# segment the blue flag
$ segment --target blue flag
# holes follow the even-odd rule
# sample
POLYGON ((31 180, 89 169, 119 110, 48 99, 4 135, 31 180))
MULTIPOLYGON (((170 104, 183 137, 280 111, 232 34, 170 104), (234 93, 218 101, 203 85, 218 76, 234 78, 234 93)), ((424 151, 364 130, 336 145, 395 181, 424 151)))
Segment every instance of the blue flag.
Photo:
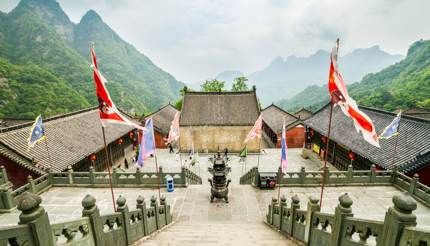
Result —
POLYGON ((382 139, 387 139, 391 138, 391 137, 399 134, 398 130, 401 117, 401 110, 396 117, 393 120, 383 131, 380 135, 379 138, 382 139))
POLYGON ((35 121, 30 130, 30 135, 28 139, 28 147, 31 148, 35 146, 35 144, 40 142, 44 140, 45 138, 45 133, 41 115, 39 115, 35 120, 35 121))
POLYGON ((142 137, 140 145, 140 149, 137 164, 142 167, 143 167, 144 163, 144 161, 152 155, 155 155, 155 144, 153 127, 153 123, 152 118, 150 118, 146 120, 145 126, 145 130, 142 137))

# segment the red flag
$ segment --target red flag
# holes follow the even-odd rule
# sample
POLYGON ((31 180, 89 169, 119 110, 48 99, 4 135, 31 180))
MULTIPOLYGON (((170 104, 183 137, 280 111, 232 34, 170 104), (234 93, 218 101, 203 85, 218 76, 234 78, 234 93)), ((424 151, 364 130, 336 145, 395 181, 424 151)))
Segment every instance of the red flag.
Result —
POLYGON ((249 133, 248 134, 244 142, 245 143, 246 143, 250 140, 254 139, 256 137, 261 138, 262 130, 262 116, 260 113, 260 115, 256 121, 253 127, 249 133))
POLYGON ((111 123, 115 123, 126 124, 144 130, 145 128, 138 125, 132 122, 122 115, 118 110, 111 99, 107 90, 105 87, 106 79, 103 77, 98 69, 98 66, 94 49, 92 45, 90 54, 91 53, 93 73, 96 90, 96 94, 98 99, 99 105, 99 114, 102 125, 105 126, 105 122, 111 123))
POLYGON ((352 119, 357 132, 361 131, 364 139, 371 144, 377 147, 379 147, 378 137, 371 119, 363 112, 359 109, 357 104, 355 100, 349 97, 346 85, 341 74, 338 69, 337 58, 338 60, 338 54, 339 40, 337 40, 336 44, 331 53, 331 58, 329 78, 328 87, 331 97, 332 102, 340 106, 344 114, 352 119))
POLYGON ((178 111, 175 115, 173 120, 171 124, 169 134, 167 139, 167 143, 171 143, 174 141, 178 140, 180 135, 179 132, 179 122, 180 114, 178 111))

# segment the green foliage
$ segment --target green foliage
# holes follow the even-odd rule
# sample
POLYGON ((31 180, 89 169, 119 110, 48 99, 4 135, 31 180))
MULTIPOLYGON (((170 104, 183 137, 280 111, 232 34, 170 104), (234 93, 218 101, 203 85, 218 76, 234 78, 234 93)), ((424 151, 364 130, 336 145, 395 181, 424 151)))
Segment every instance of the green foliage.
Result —
POLYGON ((248 91, 249 89, 247 83, 246 85, 246 81, 248 81, 248 79, 246 77, 242 76, 234 79, 231 91, 235 92, 242 91, 248 91))
POLYGON ((0 13, 0 54, 2 74, 0 93, 1 115, 8 117, 19 117, 32 116, 45 110, 45 115, 59 114, 81 109, 97 103, 91 70, 89 66, 89 41, 96 41, 96 50, 99 60, 101 71, 108 81, 107 87, 112 98, 119 107, 129 112, 149 112, 179 97, 177 93, 182 84, 173 77, 156 66, 146 57, 140 53, 132 46, 124 41, 100 19, 96 13, 91 11, 86 14, 78 25, 72 24, 57 3, 53 1, 41 1, 27 0, 21 2, 14 10, 7 14, 0 13), (65 30, 71 31, 64 35, 65 30))
POLYGON ((186 90, 189 91, 194 91, 191 89, 186 87, 183 87, 179 90, 180 96, 181 96, 179 100, 176 101, 174 105, 176 109, 181 110, 182 108, 183 99, 185 94, 185 92, 185 88, 187 88, 186 90))
POLYGON ((224 91, 225 82, 224 81, 220 81, 215 79, 211 80, 205 80, 203 84, 201 86, 201 91, 208 92, 219 92, 224 91))
MULTIPOLYGON (((430 108, 430 40, 420 40, 411 45, 406 58, 399 62, 393 65, 388 67, 377 73, 366 75, 361 82, 352 84, 348 88, 350 96, 356 100, 359 105, 367 106, 384 109, 388 111, 394 111, 398 109, 407 109, 415 107, 419 107, 430 108)), ((280 101, 279 104, 284 108, 288 110, 293 110, 302 107, 307 107, 311 109, 316 109, 330 100, 326 86, 309 86, 302 92, 290 99, 280 101)))

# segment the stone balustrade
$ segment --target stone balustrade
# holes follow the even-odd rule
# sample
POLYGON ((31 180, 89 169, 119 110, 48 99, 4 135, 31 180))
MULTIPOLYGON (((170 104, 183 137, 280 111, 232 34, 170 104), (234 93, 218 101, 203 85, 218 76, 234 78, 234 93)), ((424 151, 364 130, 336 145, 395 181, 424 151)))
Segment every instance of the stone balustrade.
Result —
MULTIPOLYGON (((353 170, 352 166, 349 166, 347 171, 330 171, 326 168, 325 182, 324 180, 325 186, 331 187, 336 186, 367 186, 388 185, 392 185, 401 190, 407 191, 416 199, 420 201, 427 206, 430 207, 430 187, 427 186, 419 182, 419 178, 417 174, 412 178, 395 170, 391 171, 377 171, 374 165, 373 165, 370 170, 353 170)), ((281 169, 278 170, 276 178, 277 184, 283 187, 315 187, 320 186, 324 175, 324 171, 307 171, 303 166, 300 172, 287 172, 286 174, 282 174, 281 169)), ((259 172, 257 167, 253 167, 240 178, 240 184, 245 184, 258 185, 259 181, 259 172)))
MULTIPOLYGON (((0 213, 8 212, 16 206, 21 197, 26 191, 35 194, 40 194, 52 187, 88 187, 92 188, 101 187, 109 187, 109 176, 107 172, 97 172, 91 167, 89 172, 74 172, 71 168, 66 172, 58 172, 48 171, 50 172, 34 180, 30 175, 26 184, 12 191, 12 183, 8 180, 6 171, 4 167, 0 167, 0 213)), ((174 179, 175 187, 185 187, 190 184, 202 184, 201 178, 186 167, 182 167, 181 172, 177 173, 167 172, 163 172, 163 168, 159 166, 159 173, 154 172, 148 173, 143 173, 138 169, 134 172, 118 172, 115 167, 112 171, 112 183, 113 187, 123 188, 128 187, 135 188, 139 187, 150 188, 154 188, 158 187, 158 182, 165 187, 166 183, 166 176, 170 175, 174 179)))
POLYGON ((0 245, 18 245, 35 246, 66 245, 70 246, 79 245, 93 245, 97 246, 124 245, 130 245, 142 238, 164 227, 172 222, 172 216, 170 212, 170 205, 167 205, 164 197, 160 197, 160 202, 158 202, 154 195, 151 199, 150 206, 147 207, 144 199, 141 195, 137 199, 136 209, 129 209, 125 197, 121 196, 117 197, 117 211, 111 214, 101 215, 96 204, 96 199, 90 195, 86 195, 82 201, 82 218, 60 223, 51 224, 48 215, 40 204, 42 200, 38 195, 29 192, 25 192, 21 197, 18 203, 18 208, 21 212, 18 225, 0 229, 0 245))
POLYGON ((339 203, 335 210, 334 214, 321 213, 318 198, 312 197, 308 198, 307 207, 305 210, 300 209, 300 201, 296 194, 292 197, 290 206, 287 205, 284 195, 279 203, 275 197, 268 206, 268 212, 266 216, 266 223, 282 233, 287 235, 307 245, 330 246, 353 245, 378 245, 385 246, 408 245, 414 246, 423 245, 430 245, 430 232, 416 228, 416 216, 412 213, 417 207, 416 201, 411 197, 409 191, 393 196, 393 206, 389 208, 386 213, 384 221, 376 221, 354 218, 351 206, 353 202, 346 192, 339 197, 339 203))

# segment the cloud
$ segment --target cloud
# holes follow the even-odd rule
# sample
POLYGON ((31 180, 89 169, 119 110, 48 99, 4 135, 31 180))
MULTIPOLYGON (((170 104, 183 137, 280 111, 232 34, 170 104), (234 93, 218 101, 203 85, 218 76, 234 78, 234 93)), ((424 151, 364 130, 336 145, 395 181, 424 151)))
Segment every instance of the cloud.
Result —
MULTIPOLYGON (((307 56, 321 49, 329 50, 337 37, 341 38, 341 52, 345 53, 357 48, 365 48, 377 44, 390 53, 405 54, 409 45, 420 38, 428 38, 430 34, 426 26, 430 21, 427 11, 430 7, 430 0, 407 0, 401 1, 379 0, 306 0, 269 0, 265 1, 257 0, 198 0, 194 1, 178 0, 159 1, 155 0, 92 0, 58 0, 66 12, 74 22, 78 22, 81 16, 89 9, 95 9, 108 24, 124 38, 149 57, 158 65, 179 79, 188 83, 193 83, 211 77, 224 70, 240 70, 245 73, 251 73, 269 64, 274 57, 292 55, 307 56)), ((11 5, 0 2, 0 9, 7 9, 11 5)))

